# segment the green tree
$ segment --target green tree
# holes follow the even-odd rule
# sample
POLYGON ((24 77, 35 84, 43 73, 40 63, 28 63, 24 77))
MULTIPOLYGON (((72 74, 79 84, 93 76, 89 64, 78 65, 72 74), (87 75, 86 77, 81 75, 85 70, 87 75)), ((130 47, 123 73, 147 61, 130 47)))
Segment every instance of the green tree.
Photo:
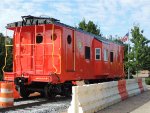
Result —
POLYGON ((117 43, 123 44, 123 42, 119 39, 113 39, 115 40, 111 40, 117 43))
POLYGON ((3 75, 2 71, 3 65, 4 67, 4 62, 5 52, 5 48, 4 43, 5 43, 4 39, 6 38, 4 36, 1 32, 0 35, 0 80, 2 77, 2 73, 3 75))
POLYGON ((101 35, 100 33, 100 29, 96 24, 95 25, 93 21, 88 21, 88 22, 87 24, 84 18, 78 25, 78 28, 83 30, 97 35, 101 35))
POLYGON ((146 59, 145 62, 142 67, 143 67, 144 70, 149 70, 150 72, 150 46, 146 46, 145 49, 145 55, 146 53, 145 58, 146 59))
MULTIPOLYGON (((9 37, 5 37, 1 32, 0 34, 0 80, 2 77, 2 73, 3 75, 2 68, 4 67, 5 61, 6 50, 5 45, 5 41, 6 39, 6 43, 9 45, 13 44, 12 43, 12 39, 9 37)), ((12 47, 7 47, 7 51, 8 55, 6 60, 6 64, 7 64, 4 70, 4 71, 8 72, 12 71, 12 47)))
POLYGON ((131 33, 132 37, 131 42, 133 43, 133 47, 131 47, 131 50, 129 55, 126 56, 130 59, 130 61, 125 63, 127 64, 126 66, 130 68, 131 72, 132 71, 136 70, 137 73, 139 69, 140 70, 144 69, 144 66, 147 61, 148 57, 149 56, 147 52, 148 52, 147 46, 148 47, 149 40, 144 37, 143 34, 143 30, 140 30, 139 26, 134 26, 132 30, 131 28, 131 33))
MULTIPOLYGON (((13 60, 12 62, 13 58, 13 52, 12 54, 13 50, 12 46, 8 46, 7 49, 7 53, 6 66, 4 70, 7 72, 12 72, 13 62, 12 64, 13 60)), ((13 41, 12 38, 8 37, 4 37, 6 38, 6 44, 8 45, 12 45, 13 41)), ((6 49, 5 50, 6 52, 6 49)))

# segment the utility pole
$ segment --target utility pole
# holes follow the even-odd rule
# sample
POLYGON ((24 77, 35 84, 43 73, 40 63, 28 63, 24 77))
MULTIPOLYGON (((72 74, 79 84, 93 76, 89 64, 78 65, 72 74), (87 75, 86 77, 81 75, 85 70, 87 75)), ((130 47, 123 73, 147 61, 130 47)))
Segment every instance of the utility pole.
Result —
MULTIPOLYGON (((128 43, 128 64, 130 61, 129 55, 130 51, 130 45, 129 41, 130 37, 130 33, 129 31, 128 43)), ((130 79, 130 69, 128 65, 128 79, 130 79)))

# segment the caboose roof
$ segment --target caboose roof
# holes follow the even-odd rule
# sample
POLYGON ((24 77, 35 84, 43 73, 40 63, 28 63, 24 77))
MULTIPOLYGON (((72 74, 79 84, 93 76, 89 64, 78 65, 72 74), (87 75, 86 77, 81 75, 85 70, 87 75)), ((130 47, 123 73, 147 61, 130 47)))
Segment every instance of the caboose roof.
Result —
POLYGON ((118 43, 111 40, 105 38, 99 35, 97 35, 84 31, 84 30, 73 27, 60 22, 60 21, 54 18, 44 17, 37 17, 29 15, 30 16, 22 16, 22 21, 20 21, 12 23, 7 24, 6 28, 8 29, 11 28, 15 27, 28 26, 36 25, 45 24, 52 24, 52 23, 57 25, 73 29, 74 30, 87 34, 92 36, 96 39, 105 43, 109 44, 109 42, 116 43, 114 44, 124 45, 122 44, 118 42, 118 43))

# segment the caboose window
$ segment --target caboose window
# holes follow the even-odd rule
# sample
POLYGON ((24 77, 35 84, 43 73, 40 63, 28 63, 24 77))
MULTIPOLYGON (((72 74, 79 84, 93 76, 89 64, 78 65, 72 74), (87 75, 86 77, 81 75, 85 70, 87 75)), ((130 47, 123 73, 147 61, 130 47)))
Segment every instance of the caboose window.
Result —
POLYGON ((95 60, 101 60, 101 49, 99 48, 95 48, 95 60))
POLYGON ((70 44, 71 44, 71 35, 68 35, 67 38, 67 43, 70 44))
POLYGON ((113 52, 110 52, 110 62, 113 62, 113 52))
POLYGON ((39 33, 36 37, 36 43, 42 43, 43 41, 43 36, 40 34, 39 33))
POLYGON ((85 59, 90 59, 90 47, 85 46, 85 59))
POLYGON ((108 61, 108 50, 106 49, 104 49, 104 61, 108 61))

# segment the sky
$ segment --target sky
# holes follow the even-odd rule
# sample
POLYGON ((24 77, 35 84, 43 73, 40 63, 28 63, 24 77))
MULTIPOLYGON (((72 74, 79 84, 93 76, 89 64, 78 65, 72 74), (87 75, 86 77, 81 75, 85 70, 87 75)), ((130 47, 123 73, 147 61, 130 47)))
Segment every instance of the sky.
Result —
MULTIPOLYGON (((122 37, 135 25, 139 25, 141 29, 145 30, 144 31, 144 36, 149 39, 150 39, 150 0, 2 0, 0 3, 0 32, 4 33, 4 35, 6 35, 6 31, 5 26, 9 23, 10 23, 21 20, 21 16, 30 15, 37 16, 41 16, 52 17, 60 20, 60 22, 73 26, 77 26, 80 21, 81 21, 84 17, 87 22, 91 20, 100 27, 101 33, 105 36, 113 35, 112 36, 118 35, 118 36, 122 37)), ((12 35, 12 32, 8 31, 7 32, 8 35, 12 35)))

